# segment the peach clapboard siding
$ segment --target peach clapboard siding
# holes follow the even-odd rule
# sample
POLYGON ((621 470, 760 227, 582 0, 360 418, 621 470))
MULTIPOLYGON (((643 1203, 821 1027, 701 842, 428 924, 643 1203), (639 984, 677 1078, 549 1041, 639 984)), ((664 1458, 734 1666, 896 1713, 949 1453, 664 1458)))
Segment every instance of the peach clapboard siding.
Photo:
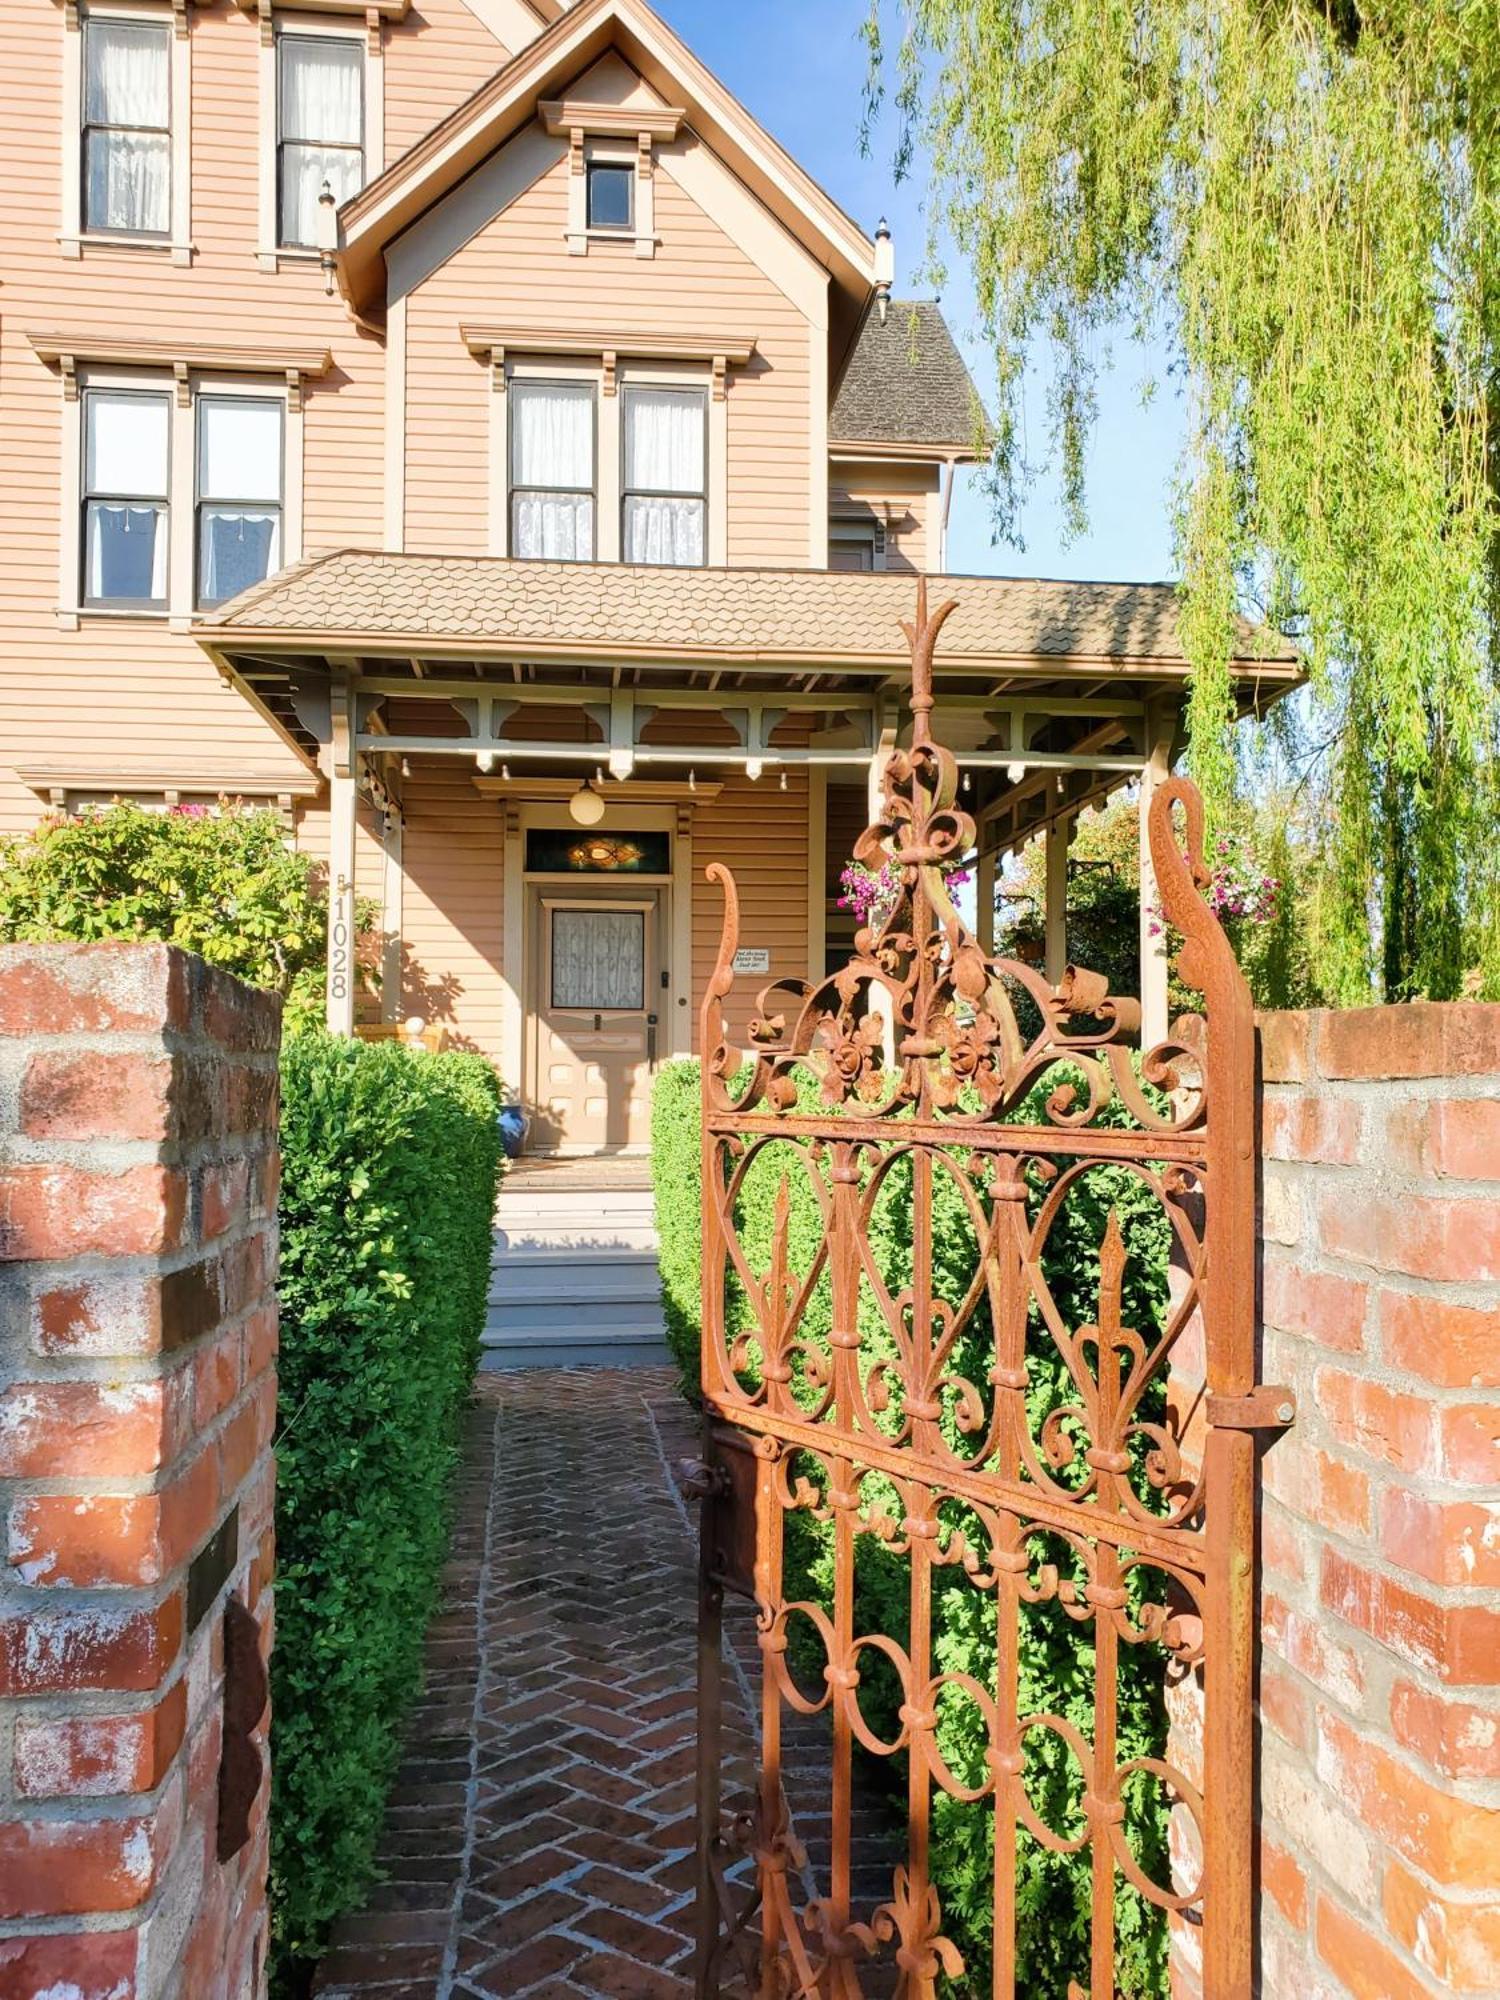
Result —
POLYGON ((387 78, 384 96, 386 165, 393 163, 446 114, 484 84, 514 51, 506 49, 466 0, 418 0, 403 21, 389 25, 385 38, 387 78))
POLYGON ((787 769, 787 790, 781 791, 779 773, 753 781, 741 774, 722 773, 724 787, 713 804, 695 812, 693 829, 692 1000, 696 1049, 698 1011, 720 944, 723 903, 719 887, 703 879, 706 866, 716 860, 731 869, 739 891, 741 947, 770 951, 768 974, 740 974, 725 1013, 730 1037, 743 1047, 757 992, 773 979, 808 977, 808 787, 805 767, 787 769))
MULTIPOLYGON (((296 776, 303 767, 244 700, 225 688, 193 639, 158 620, 85 617, 78 631, 59 631, 59 521, 63 404, 60 380, 30 350, 27 328, 140 333, 141 337, 328 347, 336 365, 326 381, 309 385, 304 422, 304 546, 380 542, 385 380, 383 345, 355 328, 313 265, 289 262, 277 273, 258 269, 258 113, 261 69, 259 24, 236 6, 190 7, 193 265, 182 269, 152 250, 89 247, 78 261, 61 256, 64 11, 47 0, 0 6, 0 66, 10 83, 0 157, 8 192, 5 284, 0 331, 0 508, 4 556, 0 569, 0 756, 0 830, 30 825, 44 803, 14 775, 14 766, 66 764, 74 769, 146 767, 197 785, 232 785, 245 769, 296 776)), ((463 0, 419 0, 401 31, 387 34, 386 54, 369 65, 373 85, 383 81, 389 141, 404 146, 485 79, 506 54, 463 0)))
POLYGON ((842 506, 866 505, 888 521, 886 568, 913 572, 936 566, 940 543, 941 515, 940 472, 936 464, 866 464, 837 460, 836 447, 830 478, 830 514, 836 518, 842 506))
POLYGON ((637 259, 629 244, 592 244, 586 257, 567 256, 568 168, 561 159, 415 289, 406 300, 406 547, 417 552, 486 553, 489 543, 489 375, 463 345, 459 327, 471 320, 567 328, 602 325, 631 330, 754 335, 757 358, 732 378, 728 397, 729 563, 804 566, 808 547, 809 326, 802 313, 671 177, 669 147, 654 182, 658 247, 654 259, 637 259))

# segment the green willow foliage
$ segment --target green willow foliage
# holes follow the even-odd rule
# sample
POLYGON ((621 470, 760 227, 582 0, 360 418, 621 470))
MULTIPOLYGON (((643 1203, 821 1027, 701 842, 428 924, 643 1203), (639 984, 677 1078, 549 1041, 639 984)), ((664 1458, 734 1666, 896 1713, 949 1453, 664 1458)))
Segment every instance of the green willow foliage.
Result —
POLYGON ((883 34, 896 0, 870 0, 871 115, 893 69, 901 170, 923 146, 937 187, 934 222, 973 269, 980 307, 999 360, 1000 415, 989 469, 999 531, 1012 536, 1024 476, 1019 402, 1027 353, 1045 344, 1054 363, 1050 424, 1072 525, 1083 519, 1085 452, 1108 335, 1121 328, 1164 341, 1185 381, 1191 422, 1177 511, 1186 636, 1194 673, 1189 712, 1192 770, 1219 811, 1236 780, 1228 660, 1237 611, 1253 587, 1304 645, 1315 685, 1308 753, 1323 783, 1332 884, 1329 975, 1338 998, 1450 997, 1469 984, 1500 993, 1500 864, 1495 857, 1500 572, 1495 421, 1500 402, 1500 0, 903 0, 895 55, 883 34))
MULTIPOLYGON (((1122 1316, 1150 1338, 1162 1327, 1171 1231, 1153 1195, 1125 1168, 1091 1170, 1062 1209, 1043 1257, 1047 1279, 1066 1322, 1082 1326, 1097 1314, 1100 1246, 1111 1208, 1117 1212, 1128 1249, 1122 1316)), ((671 1348, 690 1394, 699 1381, 701 1159, 698 1063, 681 1060, 665 1066, 654 1088, 652 1154, 665 1316, 671 1348)), ((1092 1885, 1089 1856, 1050 1853, 1022 1830, 1017 1853, 1018 1987, 1037 2000, 1069 2000, 1070 1983, 1087 1964, 1092 1885)), ((932 1866, 947 1929, 965 1957, 965 1971, 950 2000, 987 1992, 992 1981, 993 1810, 941 1795, 934 1799, 932 1866)), ((1093 1729, 1093 1628, 1074 1623, 1055 1600, 1019 1609, 1021 1712, 1061 1714, 1089 1738, 1093 1729)), ((797 1148, 778 1142, 766 1148, 746 1175, 736 1212, 740 1238, 754 1268, 769 1264, 778 1189, 785 1175, 790 1197, 788 1249, 793 1268, 807 1270, 821 1239, 821 1214, 797 1148)), ((934 1577, 933 1642, 938 1667, 995 1685, 998 1603, 951 1568, 934 1577)), ((1164 1657, 1156 1647, 1120 1648, 1118 1723, 1120 1759, 1165 1753, 1164 1657)), ((1161 1915, 1122 1880, 1118 1885, 1117 1982, 1129 2000, 1158 2000, 1166 1991, 1166 1929, 1161 1915)), ((909 1623, 908 1565, 867 1533, 856 1543, 856 1618, 859 1629, 905 1636, 909 1623)), ((1083 1830, 1081 1774, 1059 1737, 1038 1731, 1028 1739, 1026 1783, 1044 1822, 1071 1837, 1083 1830)), ((954 1181, 940 1171, 934 1182, 933 1233, 936 1288, 949 1300, 963 1297, 979 1254, 973 1225, 954 1181)), ((893 1167, 871 1214, 870 1245, 886 1283, 899 1292, 912 1276, 910 1167, 893 1167)), ((830 1604, 833 1578, 829 1532, 805 1513, 786 1520, 787 1597, 830 1604)), ((946 1690, 939 1705, 938 1742, 950 1769, 967 1785, 983 1781, 988 1743, 982 1720, 968 1701, 946 1690)), ((1159 1791, 1136 1783, 1126 1798, 1126 1834, 1148 1875, 1167 1880, 1167 1809, 1159 1791)), ((1033 1308, 1028 1409, 1034 1436, 1049 1411, 1074 1400, 1066 1369, 1033 1308)), ((879 1655, 861 1660, 861 1708, 870 1727, 887 1742, 899 1733, 900 1684, 879 1655)), ((994 1346, 987 1305, 981 1305, 955 1359, 969 1380, 984 1381, 994 1346)), ((792 1666, 800 1685, 815 1693, 824 1659, 798 1617, 791 1621, 792 1666)), ((859 1318, 866 1357, 895 1356, 889 1331, 864 1286, 859 1318)), ((832 1323, 827 1274, 815 1287, 802 1321, 803 1333, 825 1341, 832 1323)), ((899 1756, 874 1765, 898 1828, 904 1812, 905 1763, 899 1756)), ((1058 1536, 1032 1552, 1083 1585, 1075 1552, 1058 1536)), ((743 1289, 733 1280, 726 1289, 726 1316, 734 1329, 751 1324, 743 1289)), ((980 1549, 987 1539, 977 1519, 946 1504, 943 1528, 962 1527, 980 1549)), ((897 1492, 866 1480, 865 1503, 901 1513, 897 1492)), ((1041 1086, 1017 1110, 1018 1123, 1041 1123, 1041 1086)), ((803 1454, 795 1469, 820 1489, 827 1477, 816 1459, 803 1454)), ((817 1107, 816 1087, 803 1082, 804 1109, 817 1107)))

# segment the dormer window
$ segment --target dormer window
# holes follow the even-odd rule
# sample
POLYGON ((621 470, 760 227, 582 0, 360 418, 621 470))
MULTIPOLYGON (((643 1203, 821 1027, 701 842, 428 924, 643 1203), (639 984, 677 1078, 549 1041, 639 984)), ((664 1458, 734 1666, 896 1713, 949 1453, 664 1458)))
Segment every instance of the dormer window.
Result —
POLYGON ((634 193, 636 174, 633 165, 609 161, 594 160, 589 162, 586 171, 587 225, 588 229, 615 229, 630 233, 634 226, 634 193))
POLYGON ((90 18, 84 25, 83 227, 89 233, 166 239, 171 229, 171 24, 130 19, 90 18))

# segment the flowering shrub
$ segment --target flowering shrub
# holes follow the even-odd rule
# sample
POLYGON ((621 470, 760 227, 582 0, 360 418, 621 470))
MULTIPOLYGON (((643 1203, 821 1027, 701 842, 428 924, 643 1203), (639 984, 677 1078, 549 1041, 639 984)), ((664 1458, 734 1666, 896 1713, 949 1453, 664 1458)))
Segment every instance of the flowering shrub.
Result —
POLYGON ((1262 869, 1250 852, 1247 842, 1239 835, 1224 833, 1216 840, 1210 881, 1206 893, 1210 906, 1222 920, 1241 920, 1258 925, 1270 923, 1276 916, 1280 882, 1262 869))
MULTIPOLYGON (((853 913, 859 927, 877 929, 888 919, 898 900, 901 887, 901 868, 889 859, 877 870, 871 870, 862 863, 851 861, 843 870, 840 879, 842 892, 837 905, 853 913)), ((956 865, 945 871, 947 886, 951 892, 963 887, 971 880, 971 870, 956 865)))
POLYGON ((0 840, 0 942, 47 942, 134 938, 173 942, 253 984, 283 993, 289 1030, 314 1023, 321 1013, 327 902, 314 877, 315 863, 292 847, 279 813, 221 798, 216 807, 186 804, 164 812, 121 800, 70 816, 51 815, 26 834, 0 840))

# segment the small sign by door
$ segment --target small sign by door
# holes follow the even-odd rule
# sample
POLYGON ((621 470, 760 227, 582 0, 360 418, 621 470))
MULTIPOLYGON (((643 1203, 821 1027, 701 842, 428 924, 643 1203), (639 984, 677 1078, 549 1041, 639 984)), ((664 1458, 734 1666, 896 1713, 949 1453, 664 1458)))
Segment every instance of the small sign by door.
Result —
POLYGON ((768 948, 746 948, 735 951, 733 962, 733 970, 737 973, 751 974, 768 972, 770 968, 770 953, 768 948))

